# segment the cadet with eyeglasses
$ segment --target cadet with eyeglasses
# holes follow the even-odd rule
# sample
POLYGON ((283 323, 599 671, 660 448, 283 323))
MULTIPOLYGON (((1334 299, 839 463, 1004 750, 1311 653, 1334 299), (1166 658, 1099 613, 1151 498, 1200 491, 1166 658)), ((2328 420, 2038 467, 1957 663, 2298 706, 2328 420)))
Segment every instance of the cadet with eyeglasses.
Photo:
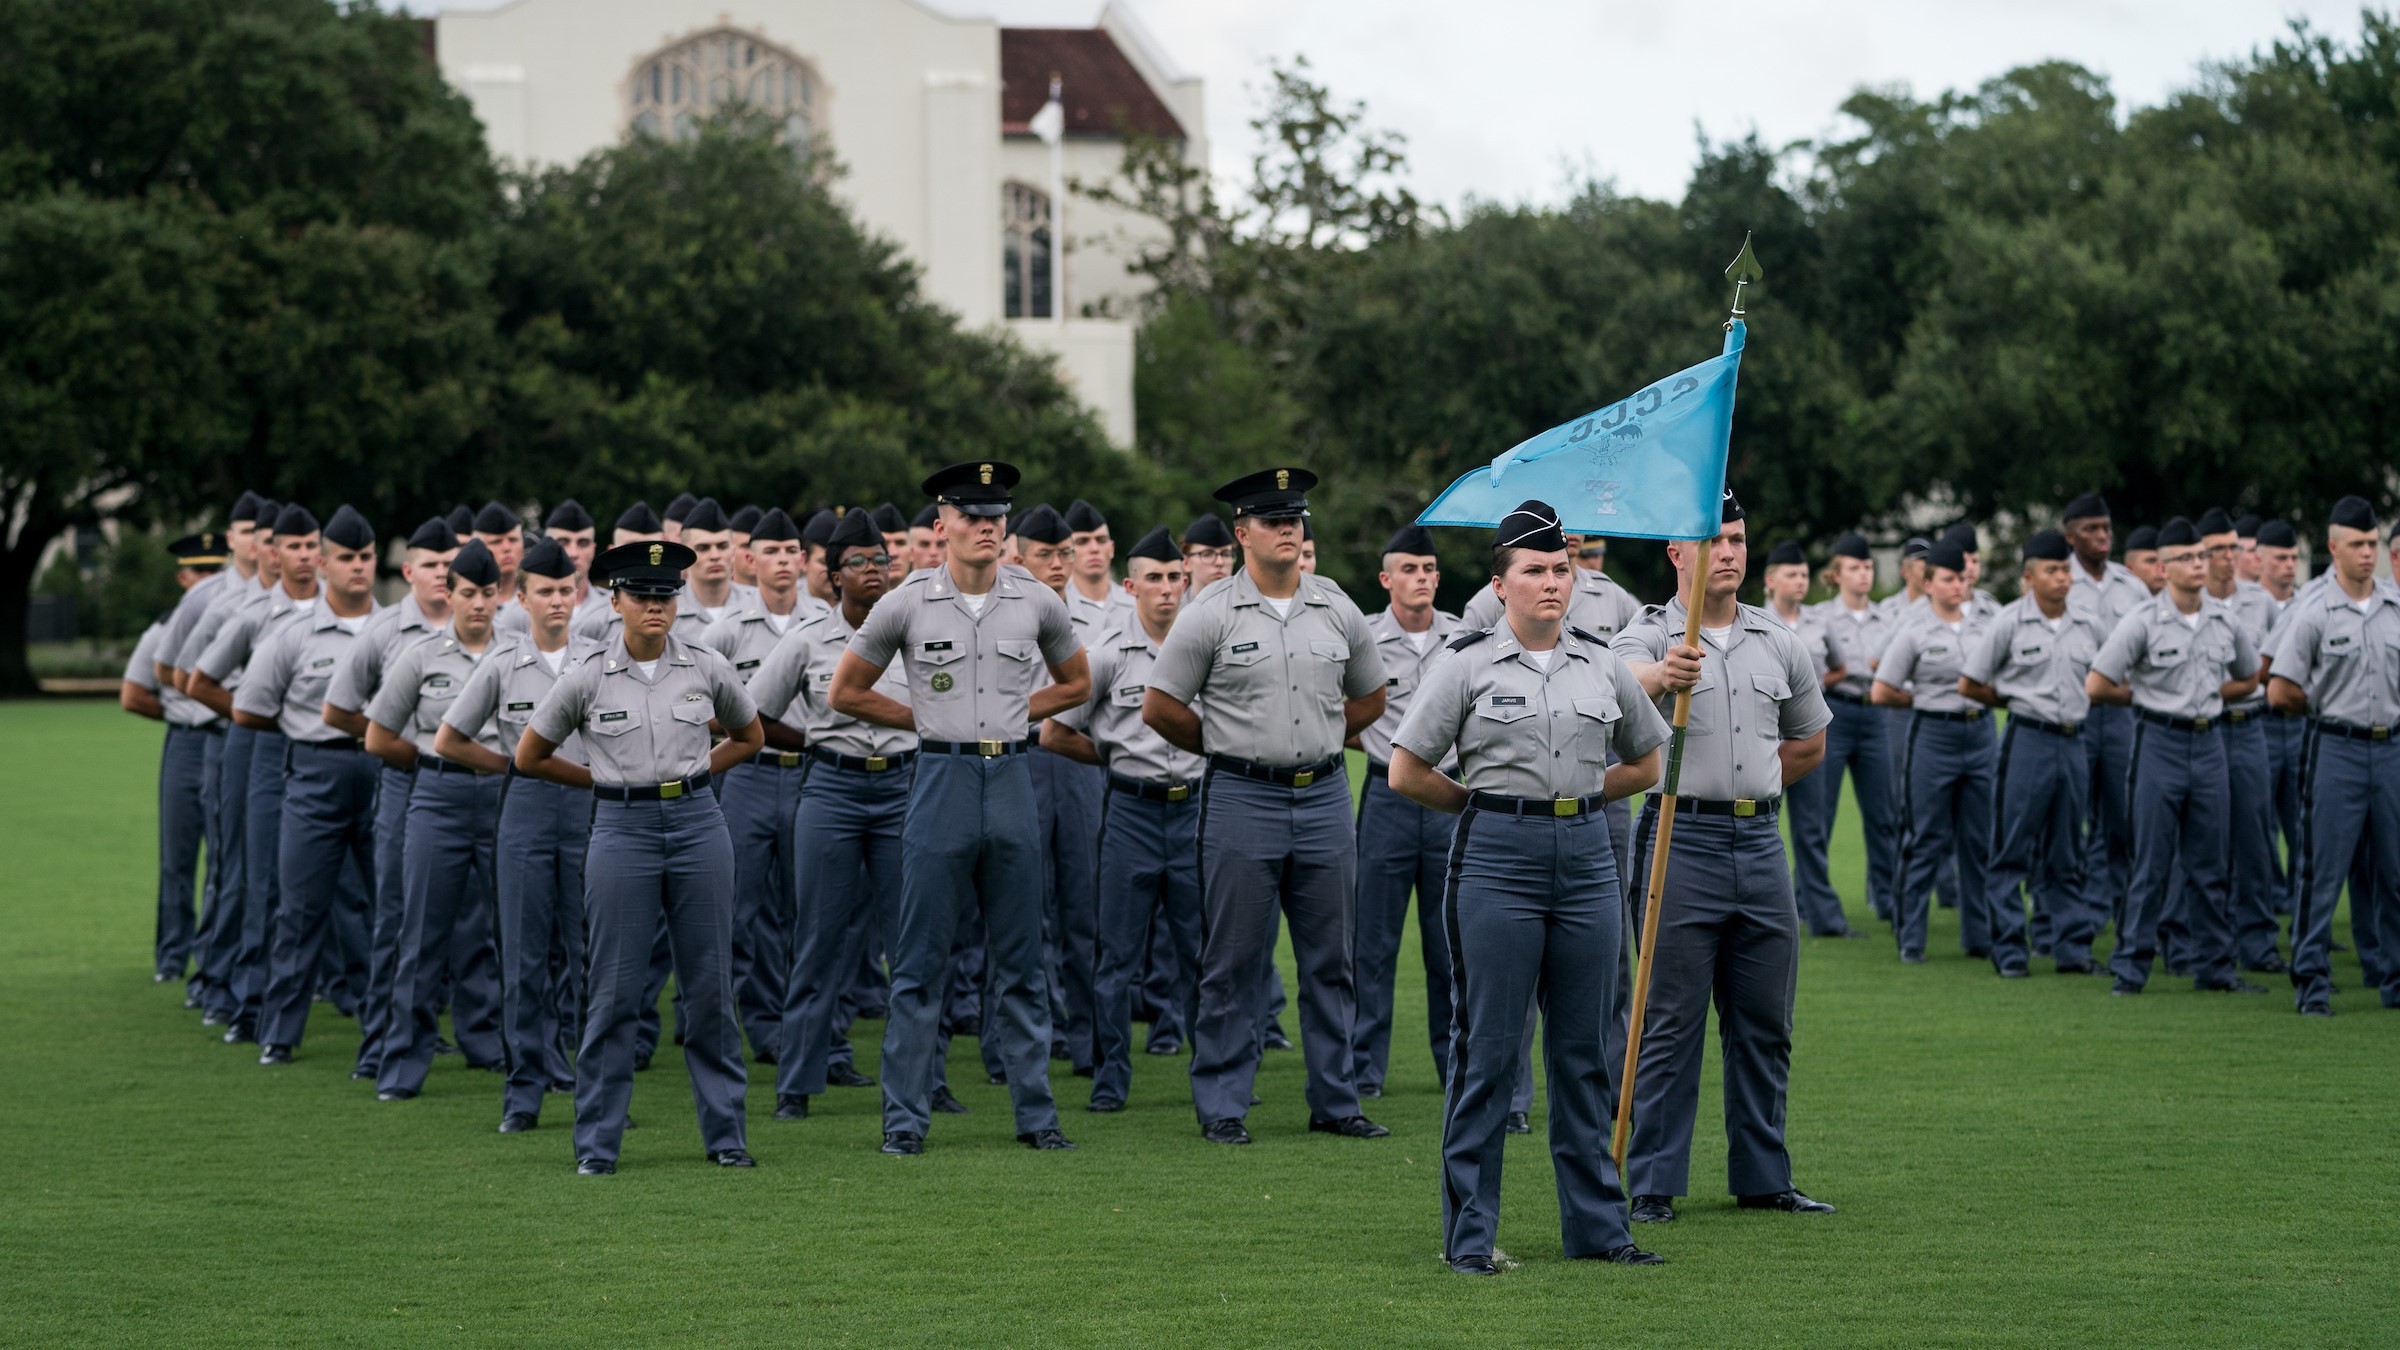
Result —
POLYGON ((1866 851, 1866 899, 1876 918, 1892 920, 1899 888, 1899 833, 1894 798, 1894 754, 1888 712, 1870 702, 1874 673, 1899 624, 1895 615, 1870 599, 1875 577, 1871 546, 1864 536, 1853 532, 1836 539, 1825 578, 1836 595, 1814 607, 1841 644, 1845 657, 1842 677, 1825 689, 1831 716, 1824 764, 1807 779, 1824 798, 1827 809, 1797 815, 1789 822, 1795 853, 1794 885, 1797 898, 1813 893, 1817 911, 1842 905, 1825 868, 1831 833, 1843 799, 1842 780, 1847 773, 1866 851))

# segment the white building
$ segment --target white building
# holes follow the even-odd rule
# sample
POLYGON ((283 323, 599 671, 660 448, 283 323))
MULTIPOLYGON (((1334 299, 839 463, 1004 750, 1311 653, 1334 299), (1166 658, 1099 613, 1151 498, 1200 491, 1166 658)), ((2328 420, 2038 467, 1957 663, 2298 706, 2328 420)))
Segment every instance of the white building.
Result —
POLYGON ((1125 315, 1139 281, 1125 271, 1128 244, 1156 226, 1076 196, 1066 202, 1063 297, 1052 287, 1049 241, 1055 210, 1050 151, 1028 125, 1060 81, 1065 177, 1091 183, 1116 176, 1128 130, 1177 140, 1188 163, 1206 163, 1201 81, 1178 72, 1121 6, 1109 5, 1093 29, 1021 29, 940 14, 912 0, 513 0, 492 10, 447 12, 431 22, 431 46, 441 72, 470 99, 496 155, 525 165, 571 162, 639 130, 668 136, 736 98, 781 114, 794 138, 820 136, 846 171, 834 188, 867 227, 898 242, 921 269, 924 292, 972 326, 1004 325, 1029 346, 1057 354, 1061 371, 1120 447, 1133 441, 1133 327, 1125 315))

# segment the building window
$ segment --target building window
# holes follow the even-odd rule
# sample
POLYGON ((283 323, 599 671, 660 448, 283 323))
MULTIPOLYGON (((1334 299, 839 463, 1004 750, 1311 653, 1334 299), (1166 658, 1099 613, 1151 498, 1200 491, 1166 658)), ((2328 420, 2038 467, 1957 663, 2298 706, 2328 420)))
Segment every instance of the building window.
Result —
POLYGON ((1004 316, 1011 318, 1048 318, 1053 316, 1053 280, 1051 274, 1052 209, 1048 193, 1014 182, 1004 184, 1004 316))
POLYGON ((706 118, 728 104, 741 103, 781 122, 781 139, 797 152, 806 153, 817 135, 822 90, 808 64, 756 38, 728 28, 684 41, 637 63, 625 92, 631 130, 639 134, 680 140, 692 137, 706 118))

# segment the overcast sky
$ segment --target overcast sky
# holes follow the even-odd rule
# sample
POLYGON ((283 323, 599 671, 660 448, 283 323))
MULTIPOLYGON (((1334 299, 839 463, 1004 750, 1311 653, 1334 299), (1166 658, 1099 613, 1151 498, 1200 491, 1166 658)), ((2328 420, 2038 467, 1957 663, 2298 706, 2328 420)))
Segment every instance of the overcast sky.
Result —
MULTIPOLYGON (((2122 107, 2148 104, 2192 83, 2202 62, 2240 57, 2275 40, 2294 17, 2347 41, 2358 33, 2358 0, 1717 0, 1704 5, 1640 0, 1126 0, 1169 56, 1206 81, 1212 158, 1220 175, 1244 176, 1261 73, 1267 60, 1304 53, 1337 95, 1366 101, 1372 122, 1408 136, 1414 187, 1422 197, 1454 206, 1469 197, 1507 202, 1557 200, 1569 179, 1590 172, 1642 196, 1679 197, 1694 158, 1696 126, 1720 141, 1756 130, 1772 145, 1839 131, 1836 106, 1859 85, 1907 85, 1920 95, 1971 86, 2012 66, 2059 57, 2109 76, 2122 107)), ((1085 26, 1097 20, 1102 0, 924 0, 935 9, 1022 25, 1085 26)), ((481 8, 488 0, 458 0, 456 7, 481 8)))

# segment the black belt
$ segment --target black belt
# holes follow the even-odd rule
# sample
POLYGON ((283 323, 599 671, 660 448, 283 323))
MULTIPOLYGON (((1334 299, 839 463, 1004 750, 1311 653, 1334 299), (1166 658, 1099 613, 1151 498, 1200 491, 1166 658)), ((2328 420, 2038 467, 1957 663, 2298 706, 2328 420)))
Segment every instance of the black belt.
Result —
POLYGON ((1988 709, 1980 707, 1955 711, 1944 711, 1924 709, 1912 709, 1918 716, 1940 720, 1956 722, 1974 722, 1982 720, 1988 713, 1988 709))
POLYGON ((494 776, 485 771, 475 769, 469 766, 448 761, 437 756, 420 753, 417 759, 418 770, 442 774, 461 774, 477 776, 494 776))
POLYGON ((2273 717, 2278 720, 2295 719, 2305 719, 2309 714, 2305 711, 2291 711, 2269 707, 2273 717))
POLYGON ((992 758, 1023 753, 1027 750, 1027 742, 992 739, 977 741, 921 741, 919 749, 924 753, 992 758))
MULTIPOLYGON (((1744 818, 1773 818, 1780 812, 1781 797, 1763 799, 1709 800, 1678 796, 1676 803, 1677 812, 1699 815, 1744 818)), ((1650 801, 1653 806, 1661 799, 1654 796, 1650 801)))
POLYGON ((759 751, 745 763, 763 767, 776 768, 799 768, 803 761, 803 752, 771 749, 759 751))
POLYGON ((1606 804, 1603 796, 1597 794, 1579 797, 1521 798, 1476 791, 1470 793, 1470 807, 1478 811, 1529 817, 1575 817, 1601 810, 1606 804))
POLYGON ((1037 722, 1028 725, 1026 739, 1029 745, 1038 746, 1040 741, 1040 726, 1037 722))
POLYGON ((518 769, 512 759, 505 773, 506 778, 541 784, 545 786, 574 791, 584 791, 589 789, 576 788, 547 779, 524 773, 518 769))
POLYGON ((597 799, 609 801, 633 801, 672 800, 705 790, 710 786, 710 777, 705 771, 679 780, 656 784, 630 785, 594 784, 592 790, 597 799))
POLYGON ((2136 707, 2134 711, 2139 719, 2182 731, 2203 733, 2211 730, 2215 720, 2210 718, 2187 718, 2175 717, 2136 707))
POLYGON ((294 739, 289 743, 296 748, 320 751, 339 751, 358 752, 363 750, 363 744, 356 738, 341 738, 339 739, 318 741, 294 739))
POLYGON ((895 769, 905 768, 913 762, 917 752, 909 751, 887 756, 856 757, 812 747, 806 752, 813 760, 836 768, 867 773, 880 773, 895 769))
POLYGON ((2392 739, 2393 728, 2388 725, 2363 726, 2319 719, 2315 726, 2320 733, 2360 741, 2383 742, 2392 739))
POLYGON ((1111 791, 1125 793, 1146 801, 1183 802, 1191 799, 1195 794, 1195 785, 1184 783, 1159 783, 1137 779, 1111 772, 1108 776, 1108 786, 1111 791))
POLYGON ((1294 766, 1269 766, 1226 755, 1211 754, 1209 758, 1210 767, 1254 780, 1298 788, 1310 787, 1321 778, 1335 773, 1339 768, 1339 761, 1330 757, 1314 763, 1294 766))
POLYGON ((1836 689, 1827 689, 1826 694, 1827 698, 1837 701, 1861 705, 1868 705, 1871 701, 1867 696, 1836 689))
POLYGON ((2009 724, 2012 728, 2020 726, 2057 736, 2073 738, 2079 734, 2080 724, 2053 722, 2028 715, 2011 712, 2009 724))

